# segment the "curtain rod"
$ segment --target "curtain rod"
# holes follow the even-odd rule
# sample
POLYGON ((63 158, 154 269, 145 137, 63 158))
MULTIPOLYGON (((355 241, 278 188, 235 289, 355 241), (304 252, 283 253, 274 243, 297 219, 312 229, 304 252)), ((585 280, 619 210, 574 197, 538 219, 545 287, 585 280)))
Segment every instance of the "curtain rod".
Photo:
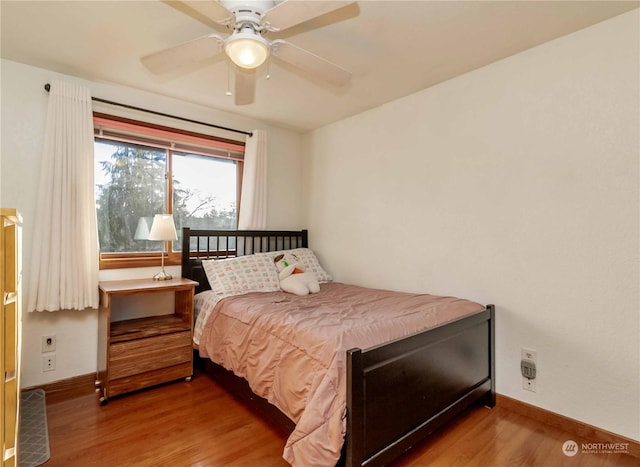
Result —
MULTIPOLYGON (((133 110, 144 112, 156 115, 170 118, 206 126, 227 131, 238 133, 250 136, 253 136, 253 133, 217 125, 168 114, 151 110, 129 105, 94 97, 90 98, 94 101, 116 106, 118 106, 133 110)), ((50 83, 46 83, 44 86, 45 91, 49 92, 51 88, 50 83)))

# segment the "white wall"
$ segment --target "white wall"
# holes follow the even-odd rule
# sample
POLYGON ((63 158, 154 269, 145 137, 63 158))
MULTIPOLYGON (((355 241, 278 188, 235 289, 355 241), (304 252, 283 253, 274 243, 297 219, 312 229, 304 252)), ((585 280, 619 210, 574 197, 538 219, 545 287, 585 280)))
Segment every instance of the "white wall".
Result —
POLYGON ((305 181, 310 243, 336 280, 382 288, 460 296, 497 305, 497 392, 640 441, 639 208, 639 16, 637 10, 305 135, 305 181), (522 390, 519 366, 521 346, 538 350, 537 393, 522 390))
MULTIPOLYGON (((301 196, 301 136, 294 132, 267 125, 259 121, 248 119, 125 87, 86 81, 6 60, 1 60, 1 160, 0 197, 3 207, 17 207, 24 217, 23 240, 23 291, 28 290, 28 269, 31 258, 29 253, 33 232, 33 219, 35 211, 48 98, 42 86, 53 79, 62 79, 81 83, 90 88, 93 96, 225 126, 247 130, 267 129, 269 158, 268 213, 268 228, 302 228, 303 210, 301 196)), ((22 387, 28 387, 95 372, 97 356, 97 310, 23 314, 23 356, 22 387), (57 334, 56 371, 43 373, 41 361, 41 335, 57 334)), ((205 127, 168 120, 115 107, 95 104, 94 110, 166 124, 234 139, 244 138, 239 134, 212 130, 205 127)), ((150 277, 158 271, 154 267, 124 270, 105 270, 100 273, 100 280, 128 278, 150 277)), ((180 267, 169 267, 169 272, 180 276, 180 267)))

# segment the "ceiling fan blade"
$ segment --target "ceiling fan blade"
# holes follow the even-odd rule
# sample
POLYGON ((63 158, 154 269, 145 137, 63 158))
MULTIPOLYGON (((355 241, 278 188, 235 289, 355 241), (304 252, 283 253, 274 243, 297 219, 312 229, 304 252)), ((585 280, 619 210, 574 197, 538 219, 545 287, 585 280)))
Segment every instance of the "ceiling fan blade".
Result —
POLYGON ((335 85, 341 86, 347 83, 351 78, 352 74, 348 71, 331 62, 312 53, 283 40, 274 40, 271 45, 271 51, 273 55, 286 62, 294 66, 318 76, 326 81, 335 85))
POLYGON ((301 1, 285 0, 267 11, 263 17, 262 23, 269 31, 280 31, 304 22, 311 19, 325 14, 354 2, 353 0, 349 1, 301 1))
POLYGON ((210 19, 218 23, 226 25, 233 26, 235 22, 235 15, 224 7, 224 6, 217 1, 211 0, 182 0, 178 2, 181 3, 210 19))
POLYGON ((242 105, 253 104, 255 97, 256 73, 256 69, 244 69, 239 67, 235 67, 235 86, 234 99, 236 105, 242 105))
POLYGON ((212 34, 163 50, 148 55, 141 58, 142 63, 152 72, 156 74, 161 74, 183 66, 201 61, 219 54, 223 50, 224 40, 222 37, 212 34))

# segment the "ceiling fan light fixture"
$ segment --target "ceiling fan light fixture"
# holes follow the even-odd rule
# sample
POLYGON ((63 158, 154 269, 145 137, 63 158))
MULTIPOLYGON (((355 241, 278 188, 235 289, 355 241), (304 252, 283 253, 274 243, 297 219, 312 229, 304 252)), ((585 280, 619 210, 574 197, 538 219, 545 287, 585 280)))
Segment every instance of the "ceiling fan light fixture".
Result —
POLYGON ((248 69, 256 68, 265 62, 269 55, 269 47, 267 41, 258 34, 253 31, 242 30, 233 34, 225 43, 225 52, 229 57, 237 66, 248 69))

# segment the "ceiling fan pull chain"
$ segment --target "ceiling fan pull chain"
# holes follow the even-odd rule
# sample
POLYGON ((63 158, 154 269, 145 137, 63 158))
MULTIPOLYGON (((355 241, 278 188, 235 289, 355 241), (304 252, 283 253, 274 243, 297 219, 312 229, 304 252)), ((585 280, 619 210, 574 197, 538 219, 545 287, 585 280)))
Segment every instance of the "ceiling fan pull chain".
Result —
POLYGON ((227 69, 227 90, 225 94, 227 96, 232 96, 232 93, 230 89, 230 67, 228 64, 227 69))

